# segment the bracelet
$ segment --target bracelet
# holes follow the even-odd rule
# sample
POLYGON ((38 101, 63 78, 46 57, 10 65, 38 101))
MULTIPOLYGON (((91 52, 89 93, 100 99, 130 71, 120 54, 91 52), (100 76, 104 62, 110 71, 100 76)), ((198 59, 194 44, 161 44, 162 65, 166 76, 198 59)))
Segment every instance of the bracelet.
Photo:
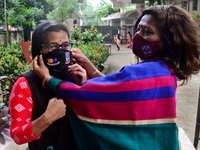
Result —
POLYGON ((94 75, 99 71, 97 69, 91 74, 89 75, 94 75))
POLYGON ((49 75, 50 76, 47 76, 43 79, 42 84, 42 86, 46 89, 47 89, 45 85, 46 85, 46 81, 50 78, 53 78, 53 76, 49 75))

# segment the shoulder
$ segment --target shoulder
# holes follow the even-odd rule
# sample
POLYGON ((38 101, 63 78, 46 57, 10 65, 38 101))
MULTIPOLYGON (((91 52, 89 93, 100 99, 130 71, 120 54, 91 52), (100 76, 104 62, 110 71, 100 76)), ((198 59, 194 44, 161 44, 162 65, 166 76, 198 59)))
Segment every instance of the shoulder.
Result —
POLYGON ((130 74, 134 75, 152 77, 156 76, 171 75, 171 73, 161 61, 157 61, 155 62, 148 62, 140 63, 135 65, 131 65, 125 66, 126 67, 122 68, 122 71, 124 71, 130 74))
POLYGON ((19 90, 28 89, 29 90, 30 89, 27 81, 25 77, 24 78, 23 76, 19 78, 14 85, 12 90, 14 91, 19 90))
POLYGON ((10 97, 10 101, 11 103, 13 99, 17 99, 19 98, 23 99, 21 98, 26 99, 28 97, 32 97, 31 94, 30 88, 28 83, 25 77, 20 77, 16 82, 13 87, 12 90, 10 97))

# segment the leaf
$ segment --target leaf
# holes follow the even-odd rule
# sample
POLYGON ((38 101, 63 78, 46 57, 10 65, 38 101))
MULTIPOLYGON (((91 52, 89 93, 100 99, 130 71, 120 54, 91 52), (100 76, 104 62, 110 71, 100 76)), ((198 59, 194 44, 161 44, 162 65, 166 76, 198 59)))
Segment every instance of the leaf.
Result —
POLYGON ((5 140, 4 136, 0 133, 0 144, 1 142, 4 146, 5 144, 5 140))
POLYGON ((11 138, 10 133, 8 130, 3 129, 2 132, 6 135, 11 138))

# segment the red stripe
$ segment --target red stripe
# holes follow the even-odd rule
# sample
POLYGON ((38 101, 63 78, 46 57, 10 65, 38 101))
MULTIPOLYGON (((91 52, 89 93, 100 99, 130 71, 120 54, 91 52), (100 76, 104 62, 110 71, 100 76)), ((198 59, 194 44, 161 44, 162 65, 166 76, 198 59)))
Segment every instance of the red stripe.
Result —
POLYGON ((105 92, 122 92, 127 91, 142 90, 156 88, 168 86, 172 86, 171 76, 163 76, 161 77, 157 77, 145 79, 135 80, 127 81, 116 83, 105 83, 101 84, 99 83, 95 83, 89 82, 82 86, 83 87, 74 84, 68 83, 61 84, 60 88, 63 89, 67 90, 67 89, 71 90, 80 91, 86 91, 105 92), (168 78, 169 77, 171 78, 168 78))
POLYGON ((102 102, 88 101, 72 100, 68 100, 67 102, 71 109, 78 115, 94 119, 118 120, 140 120, 159 119, 172 118, 176 118, 176 106, 175 99, 173 98, 162 98, 164 99, 160 99, 141 101, 120 102, 102 102))

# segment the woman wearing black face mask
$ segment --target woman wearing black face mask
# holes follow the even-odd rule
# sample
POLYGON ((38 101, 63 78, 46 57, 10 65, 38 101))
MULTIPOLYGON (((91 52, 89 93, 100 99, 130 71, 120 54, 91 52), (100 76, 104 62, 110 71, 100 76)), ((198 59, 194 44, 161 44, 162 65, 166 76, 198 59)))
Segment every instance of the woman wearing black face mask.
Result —
MULTIPOLYGON (((11 117, 12 120, 10 132, 13 139, 17 144, 22 144, 28 142, 30 150, 42 150, 51 149, 64 150, 68 149, 74 150, 78 149, 69 122, 67 115, 65 102, 54 93, 42 86, 42 80, 35 75, 33 71, 30 71, 19 78, 15 84, 12 91, 10 99, 11 117)), ((40 54, 43 54, 43 59, 52 76, 68 81, 75 82, 79 84, 85 80, 86 75, 85 70, 80 67, 79 65, 75 64, 73 66, 74 69, 70 72, 68 72, 68 66, 72 64, 71 59, 71 47, 69 43, 69 32, 66 26, 62 24, 58 23, 54 21, 48 21, 39 25, 34 31, 32 38, 32 56, 33 58, 40 54), (83 75, 83 78, 78 75, 83 75)))
MULTIPOLYGON (((178 128, 176 122, 176 100, 175 96, 176 92, 177 84, 176 80, 187 81, 193 74, 197 74, 200 69, 200 62, 199 31, 198 26, 189 13, 181 8, 174 6, 158 6, 146 8, 136 22, 136 33, 133 39, 133 44, 132 49, 134 54, 144 62, 135 65, 123 67, 120 72, 103 77, 91 79, 86 81, 83 86, 77 86, 69 82, 64 82, 58 79, 52 78, 45 80, 45 84, 61 95, 65 97, 69 105, 73 112, 70 111, 70 116, 69 118, 74 126, 72 126, 77 143, 80 149, 116 149, 165 150, 165 149, 176 150, 180 150, 178 139, 178 128)), ((43 64, 43 59, 39 57, 40 66, 37 65, 38 58, 35 58, 33 66, 34 72, 42 79, 49 75, 48 70, 43 64)), ((73 51, 73 56, 77 63, 79 63, 89 72, 94 69, 80 51, 73 51)))

